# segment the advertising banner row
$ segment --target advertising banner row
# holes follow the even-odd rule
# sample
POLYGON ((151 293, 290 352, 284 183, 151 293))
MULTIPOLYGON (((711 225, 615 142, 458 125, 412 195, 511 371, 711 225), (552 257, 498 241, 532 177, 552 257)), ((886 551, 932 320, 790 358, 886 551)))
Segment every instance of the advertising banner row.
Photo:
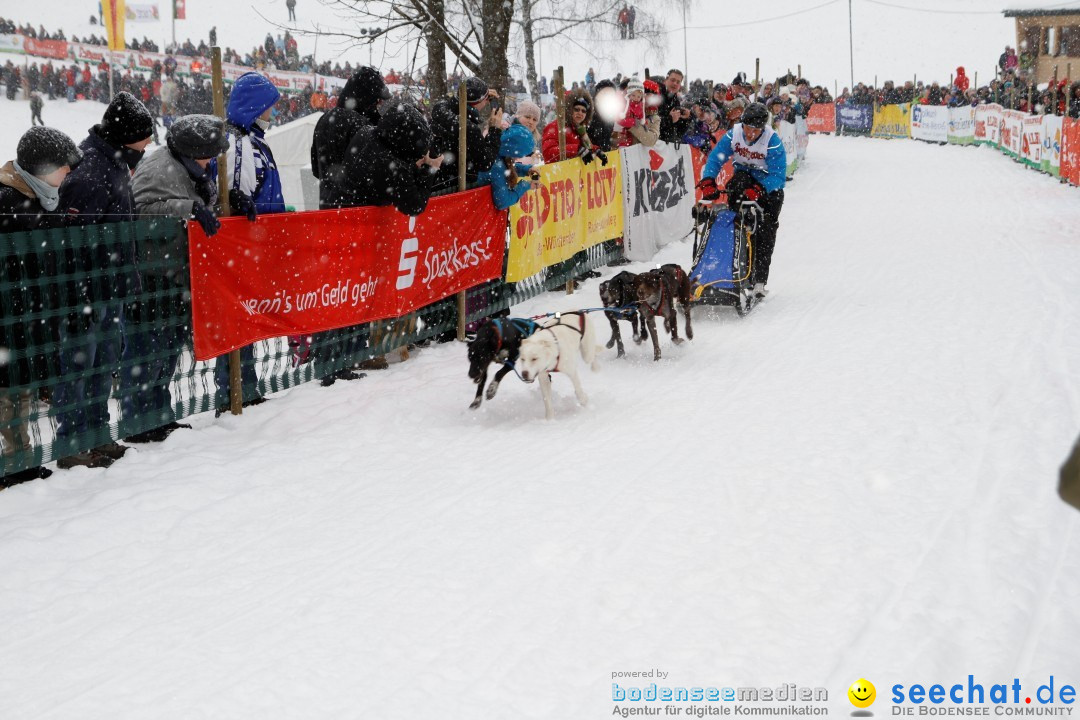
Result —
MULTIPOLYGON (((110 53, 107 47, 62 41, 42 41, 17 35, 0 35, 0 52, 17 53, 63 62, 89 63, 94 66, 108 61, 131 71, 151 72, 156 64, 164 65, 171 58, 179 75, 186 76, 196 73, 210 75, 210 63, 209 59, 138 51, 120 50, 110 53)), ((316 91, 330 92, 337 87, 344 87, 346 79, 314 74, 264 69, 260 71, 268 77, 280 91, 303 91, 309 84, 316 91)), ((230 83, 254 68, 223 62, 223 74, 225 82, 230 83)))
POLYGON ((866 135, 889 138, 906 137, 935 143, 991 145, 1031 167, 1080 186, 1080 120, 1052 115, 1031 115, 994 104, 952 108, 926 105, 844 106, 821 104, 811 107, 808 121, 810 132, 830 132, 839 129, 840 133, 866 135))
MULTIPOLYGON (((508 212, 495 210, 488 187, 432 198, 423 214, 411 218, 387 206, 265 215, 253 223, 243 218, 224 218, 219 232, 211 241, 196 222, 188 225, 195 355, 202 361, 267 338, 312 333, 405 315, 456 293, 502 276, 509 282, 519 282, 602 242, 622 237, 626 258, 647 262, 663 247, 693 232, 693 210, 705 155, 689 146, 658 143, 653 148, 639 145, 609 153, 606 166, 597 160, 586 166, 579 158, 539 166, 540 181, 508 212)), ((784 123, 779 133, 793 142, 792 159, 805 151, 806 130, 784 123)), ((718 185, 731 177, 730 162, 718 179, 718 185)))

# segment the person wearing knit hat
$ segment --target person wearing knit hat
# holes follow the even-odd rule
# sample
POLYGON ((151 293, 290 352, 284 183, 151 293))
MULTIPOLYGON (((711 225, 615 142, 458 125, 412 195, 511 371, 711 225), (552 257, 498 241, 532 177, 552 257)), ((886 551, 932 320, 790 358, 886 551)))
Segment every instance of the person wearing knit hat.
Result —
MULTIPOLYGON (((154 418, 157 426, 124 438, 125 443, 161 442, 174 430, 189 426, 176 423, 169 385, 180 359, 181 350, 190 339, 186 324, 176 321, 186 313, 180 300, 190 286, 185 260, 188 255, 187 234, 181 233, 167 238, 137 236, 136 249, 145 289, 155 295, 128 304, 125 314, 125 342, 120 371, 122 418, 154 418)), ((139 164, 132 180, 136 209, 140 217, 173 217, 196 221, 207 236, 214 236, 221 226, 215 214, 218 204, 216 157, 228 149, 227 132, 223 121, 214 115, 186 115, 173 122, 166 137, 166 148, 155 153, 139 164)))
POLYGON ((538 151, 541 140, 541 136, 538 128, 542 115, 540 107, 527 99, 518 103, 515 115, 511 127, 518 125, 525 127, 534 138, 533 164, 544 161, 538 151))
POLYGON ((521 177, 529 174, 532 169, 531 159, 535 148, 535 142, 531 134, 524 125, 513 125, 501 135, 499 154, 499 158, 488 172, 482 173, 480 179, 482 183, 491 183, 493 202, 497 210, 504 210, 516 205, 523 195, 533 187, 532 180, 521 177))
MULTIPOLYGON (((55 212, 59 202, 59 187, 71 169, 81 160, 82 154, 67 135, 53 128, 34 126, 19 139, 15 160, 7 162, 0 170, 0 233, 15 232, 57 227, 62 224, 63 215, 55 212)), ((0 433, 4 456, 14 456, 33 450, 28 428, 33 424, 33 392, 22 388, 32 383, 50 381, 49 357, 31 352, 41 344, 52 340, 48 323, 20 322, 7 327, 0 342, 19 359, 0 363, 0 433)), ((41 259, 36 251, 30 250, 26 253, 12 252, 0 270, 6 281, 30 286, 43 279, 41 259)), ((33 298, 39 293, 32 291, 26 293, 12 292, 5 310, 11 317, 24 317, 35 310, 33 298)), ((52 472, 40 465, 3 476, 0 486, 48 477, 52 472)))
MULTIPOLYGON (((94 309, 89 315, 71 317, 59 324, 59 364, 61 376, 67 378, 54 386, 53 404, 58 408, 56 436, 60 447, 81 445, 92 432, 108 426, 110 419, 108 403, 113 376, 117 372, 122 348, 125 302, 142 290, 132 233, 130 239, 116 238, 105 252, 92 253, 88 277, 102 273, 107 282, 82 281, 79 290, 86 305, 94 309)), ((131 176, 143 158, 154 131, 154 119, 139 99, 122 91, 111 100, 99 124, 94 126, 79 147, 84 156, 61 185, 59 208, 69 226, 129 222, 136 218, 131 176)), ((58 466, 64 469, 78 465, 105 466, 124 455, 127 448, 111 440, 88 451, 60 459, 58 466)))

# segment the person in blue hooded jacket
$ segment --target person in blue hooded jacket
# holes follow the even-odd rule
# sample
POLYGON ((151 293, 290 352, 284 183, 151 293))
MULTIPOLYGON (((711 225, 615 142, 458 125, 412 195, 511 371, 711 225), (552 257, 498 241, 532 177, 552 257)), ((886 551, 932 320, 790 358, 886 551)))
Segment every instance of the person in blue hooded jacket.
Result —
POLYGON ((499 210, 507 209, 516 204, 526 192, 532 188, 532 182, 527 179, 519 179, 520 175, 529 174, 533 166, 517 162, 528 158, 533 154, 535 147, 535 139, 526 127, 519 125, 513 125, 502 133, 498 153, 498 158, 490 170, 479 173, 478 179, 482 184, 490 183, 494 205, 499 210))
POLYGON ((742 200, 755 200, 762 209, 763 220, 754 236, 754 252, 751 279, 754 295, 760 298, 765 296, 772 256, 775 246, 778 218, 783 204, 787 165, 786 152, 780 137, 769 125, 769 112, 761 103, 752 103, 744 111, 740 122, 724 135, 711 152, 698 185, 704 200, 716 200, 721 192, 715 181, 727 159, 733 158, 734 173, 726 185, 729 207, 734 211, 742 200))
MULTIPOLYGON (((263 137, 269 128, 273 108, 281 95, 269 79, 255 72, 248 72, 237 79, 230 94, 226 115, 232 131, 230 141, 233 150, 228 170, 231 180, 229 195, 230 204, 234 213, 246 215, 249 221, 256 221, 257 215, 286 212, 281 180, 271 149, 263 137)), ((246 396, 258 393, 258 382, 254 364, 254 352, 250 345, 240 349, 242 370, 241 377, 246 396)), ((219 414, 226 408, 229 396, 229 373, 227 356, 222 356, 215 365, 215 378, 218 391, 217 410, 219 414)), ((260 396, 244 401, 245 406, 258 404, 264 401, 260 396)))
POLYGON ((269 128, 273 108, 281 95, 268 78, 255 72, 248 72, 237 79, 230 95, 226 116, 233 130, 231 140, 233 152, 229 169, 231 176, 230 203, 235 211, 246 215, 253 221, 257 214, 286 212, 281 180, 272 152, 264 137, 269 128))

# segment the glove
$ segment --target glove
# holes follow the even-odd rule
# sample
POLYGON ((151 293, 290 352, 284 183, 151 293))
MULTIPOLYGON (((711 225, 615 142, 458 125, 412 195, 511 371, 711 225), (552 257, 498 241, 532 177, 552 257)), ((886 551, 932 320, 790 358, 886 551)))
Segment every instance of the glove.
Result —
POLYGON ((231 189, 229 194, 230 204, 236 213, 246 215, 249 222, 255 222, 257 218, 257 213, 255 204, 249 196, 235 189, 231 189))
POLYGON ((595 152, 596 157, 600 160, 602 166, 606 166, 608 163, 608 157, 606 153, 600 149, 595 152))
POLYGON ((582 144, 579 150, 578 155, 582 160, 584 164, 589 165, 593 160, 593 153, 591 149, 587 145, 582 144))
POLYGON ((743 192, 743 199, 756 202, 760 197, 761 195, 759 188, 754 186, 746 188, 743 192))
POLYGON ((192 216, 199 224, 204 232, 208 237, 212 237, 217 233, 221 226, 220 222, 213 212, 202 202, 197 200, 193 202, 192 212, 192 216))
POLYGON ((715 178, 704 177, 697 185, 697 189, 702 190, 702 199, 704 200, 713 201, 718 199, 720 195, 720 190, 716 183, 715 178))

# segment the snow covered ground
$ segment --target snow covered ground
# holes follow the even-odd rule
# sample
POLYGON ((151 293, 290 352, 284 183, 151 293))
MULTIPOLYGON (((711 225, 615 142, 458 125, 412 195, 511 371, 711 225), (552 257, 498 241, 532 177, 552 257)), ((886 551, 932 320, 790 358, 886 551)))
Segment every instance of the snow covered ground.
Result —
MULTIPOLYGON (((557 420, 545 423, 539 389, 508 378, 496 399, 473 413, 463 346, 443 344, 359 382, 295 388, 237 418, 202 416, 160 446, 139 446, 109 470, 72 470, 0 493, 0 704, 4 718, 599 718, 612 716, 612 672, 661 668, 672 685, 823 686, 833 714, 847 715, 846 687, 862 676, 878 684, 880 716, 892 683, 1011 682, 1077 682, 1076 648, 1080 639, 1080 516, 1056 499, 1056 473, 1080 426, 1080 242, 1080 194, 984 149, 814 136, 808 161, 788 190, 768 300, 745 320, 728 310, 695 311, 695 340, 654 361, 644 345, 582 377, 591 404, 579 408, 565 378, 554 378, 557 420)), ((514 310, 521 315, 597 304, 596 279, 572 297, 550 293, 514 310)), ((689 263, 689 243, 668 247, 657 260, 689 263)))

